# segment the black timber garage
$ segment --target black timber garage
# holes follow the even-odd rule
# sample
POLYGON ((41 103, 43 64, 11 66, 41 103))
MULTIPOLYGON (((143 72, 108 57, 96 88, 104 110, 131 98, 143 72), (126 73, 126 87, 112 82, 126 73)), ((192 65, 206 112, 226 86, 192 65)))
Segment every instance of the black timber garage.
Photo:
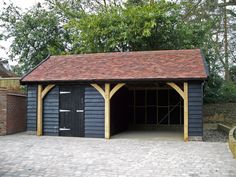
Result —
POLYGON ((109 138, 118 133, 131 128, 155 128, 173 126, 182 127, 185 141, 194 138, 201 138, 203 133, 202 108, 203 84, 207 77, 207 71, 204 59, 200 50, 180 50, 136 52, 112 53, 97 54, 54 56, 48 58, 21 79, 21 83, 27 85, 28 91, 28 104, 27 129, 30 131, 37 131, 37 135, 52 135, 109 138))

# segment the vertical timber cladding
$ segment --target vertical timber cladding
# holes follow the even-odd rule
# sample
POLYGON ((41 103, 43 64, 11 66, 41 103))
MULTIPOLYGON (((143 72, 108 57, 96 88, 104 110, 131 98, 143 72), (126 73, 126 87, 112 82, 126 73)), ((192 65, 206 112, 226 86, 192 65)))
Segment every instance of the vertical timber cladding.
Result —
POLYGON ((201 139, 201 138, 203 135, 203 118, 202 114, 203 98, 203 94, 202 83, 200 82, 189 82, 189 121, 189 136, 191 140, 191 137, 197 137, 201 139))
POLYGON ((103 138, 105 137, 104 132, 105 132, 104 123, 104 112, 105 104, 104 99, 100 93, 94 88, 91 86, 87 86, 85 89, 85 137, 90 137, 103 138))

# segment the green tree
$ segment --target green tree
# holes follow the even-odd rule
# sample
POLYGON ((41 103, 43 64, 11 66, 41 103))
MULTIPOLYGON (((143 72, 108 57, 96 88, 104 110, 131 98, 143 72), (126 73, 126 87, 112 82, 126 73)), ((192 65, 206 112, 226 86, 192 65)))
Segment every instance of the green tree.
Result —
POLYGON ((35 67, 38 63, 51 54, 61 54, 66 52, 66 47, 67 43, 65 41, 66 37, 66 33, 60 24, 56 14, 52 12, 43 9, 40 4, 36 7, 35 7, 24 13, 20 13, 21 9, 20 9, 12 4, 5 8, 1 14, 0 19, 5 29, 5 39, 13 39, 12 43, 10 47, 10 59, 14 60, 17 59, 19 63, 18 70, 21 74, 26 72, 35 67))
POLYGON ((209 78, 209 79, 206 84, 205 86, 204 101, 206 103, 213 103, 220 102, 222 99, 222 93, 221 89, 223 85, 223 79, 216 73, 212 73, 209 78))
POLYGON ((225 5, 222 1, 214 0, 210 1, 202 0, 182 0, 176 1, 132 0, 122 1, 104 0, 100 1, 94 0, 46 0, 46 6, 41 4, 26 11, 24 11, 12 5, 6 5, 1 14, 0 19, 2 26, 5 30, 5 38, 13 39, 10 52, 10 59, 19 59, 19 71, 25 73, 36 65, 49 54, 61 54, 70 53, 72 54, 117 51, 156 50, 163 49, 178 49, 201 48, 204 50, 209 66, 211 76, 217 73, 225 72, 224 61, 225 56, 224 38, 224 30, 223 22, 228 22, 227 36, 228 42, 227 46, 228 50, 229 68, 232 64, 231 60, 233 55, 231 51, 235 51, 233 47, 233 23, 229 25, 229 22, 234 22, 230 15, 233 11, 229 8, 225 9, 224 7, 229 5, 228 0, 225 5), (227 12, 227 19, 225 17, 223 12, 227 12))
POLYGON ((85 13, 81 19, 81 14, 77 17, 73 15, 68 18, 68 23, 64 25, 67 30, 71 30, 71 36, 73 43, 72 45, 75 53, 105 52, 112 51, 128 51, 147 50, 170 49, 177 49, 201 47, 206 35, 206 31, 210 29, 212 23, 209 22, 200 24, 194 24, 190 25, 181 20, 182 17, 181 12, 181 6, 175 3, 161 1, 157 3, 148 3, 140 5, 130 5, 126 7, 120 6, 112 7, 114 6, 107 7, 105 11, 99 11, 95 13, 85 13))
POLYGON ((231 66, 230 71, 231 80, 236 83, 236 65, 232 65, 234 66, 231 66))

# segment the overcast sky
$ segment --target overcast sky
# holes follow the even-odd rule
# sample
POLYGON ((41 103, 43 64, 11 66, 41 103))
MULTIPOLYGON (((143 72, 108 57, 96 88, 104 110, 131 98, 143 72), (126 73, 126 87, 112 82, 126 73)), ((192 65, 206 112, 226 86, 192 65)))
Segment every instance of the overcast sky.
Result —
MULTIPOLYGON (((19 7, 23 9, 26 9, 34 5, 39 2, 44 2, 44 0, 0 0, 0 8, 1 10, 3 6, 3 2, 9 3, 11 2, 19 7)), ((6 48, 8 50, 10 43, 9 41, 0 41, 0 46, 2 46, 6 48)), ((7 56, 6 51, 1 49, 0 50, 0 58, 6 58, 7 56)), ((17 63, 15 62, 9 62, 10 65, 14 65, 17 63)))

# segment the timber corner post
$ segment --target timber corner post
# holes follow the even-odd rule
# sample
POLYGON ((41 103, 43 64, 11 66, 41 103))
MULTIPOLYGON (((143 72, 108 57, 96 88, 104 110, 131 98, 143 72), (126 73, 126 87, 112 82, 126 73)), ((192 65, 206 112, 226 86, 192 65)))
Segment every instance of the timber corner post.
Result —
POLYGON ((55 85, 53 84, 47 85, 43 90, 43 86, 40 84, 38 85, 37 94, 37 136, 41 136, 43 133, 43 100, 44 98, 47 94, 55 85))
POLYGON ((111 90, 110 85, 110 83, 105 83, 104 85, 104 89, 100 86, 97 84, 90 84, 103 96, 105 103, 105 123, 104 128, 105 126, 105 133, 104 131, 105 137, 106 139, 110 139, 110 108, 110 101, 112 97, 121 87, 125 85, 124 83, 119 83, 115 85, 111 90))
POLYGON ((187 142, 188 140, 188 121, 189 117, 188 108, 188 82, 184 82, 183 85, 183 90, 176 84, 172 82, 170 82, 166 84, 172 87, 172 88, 178 92, 183 99, 184 101, 184 141, 187 142))

